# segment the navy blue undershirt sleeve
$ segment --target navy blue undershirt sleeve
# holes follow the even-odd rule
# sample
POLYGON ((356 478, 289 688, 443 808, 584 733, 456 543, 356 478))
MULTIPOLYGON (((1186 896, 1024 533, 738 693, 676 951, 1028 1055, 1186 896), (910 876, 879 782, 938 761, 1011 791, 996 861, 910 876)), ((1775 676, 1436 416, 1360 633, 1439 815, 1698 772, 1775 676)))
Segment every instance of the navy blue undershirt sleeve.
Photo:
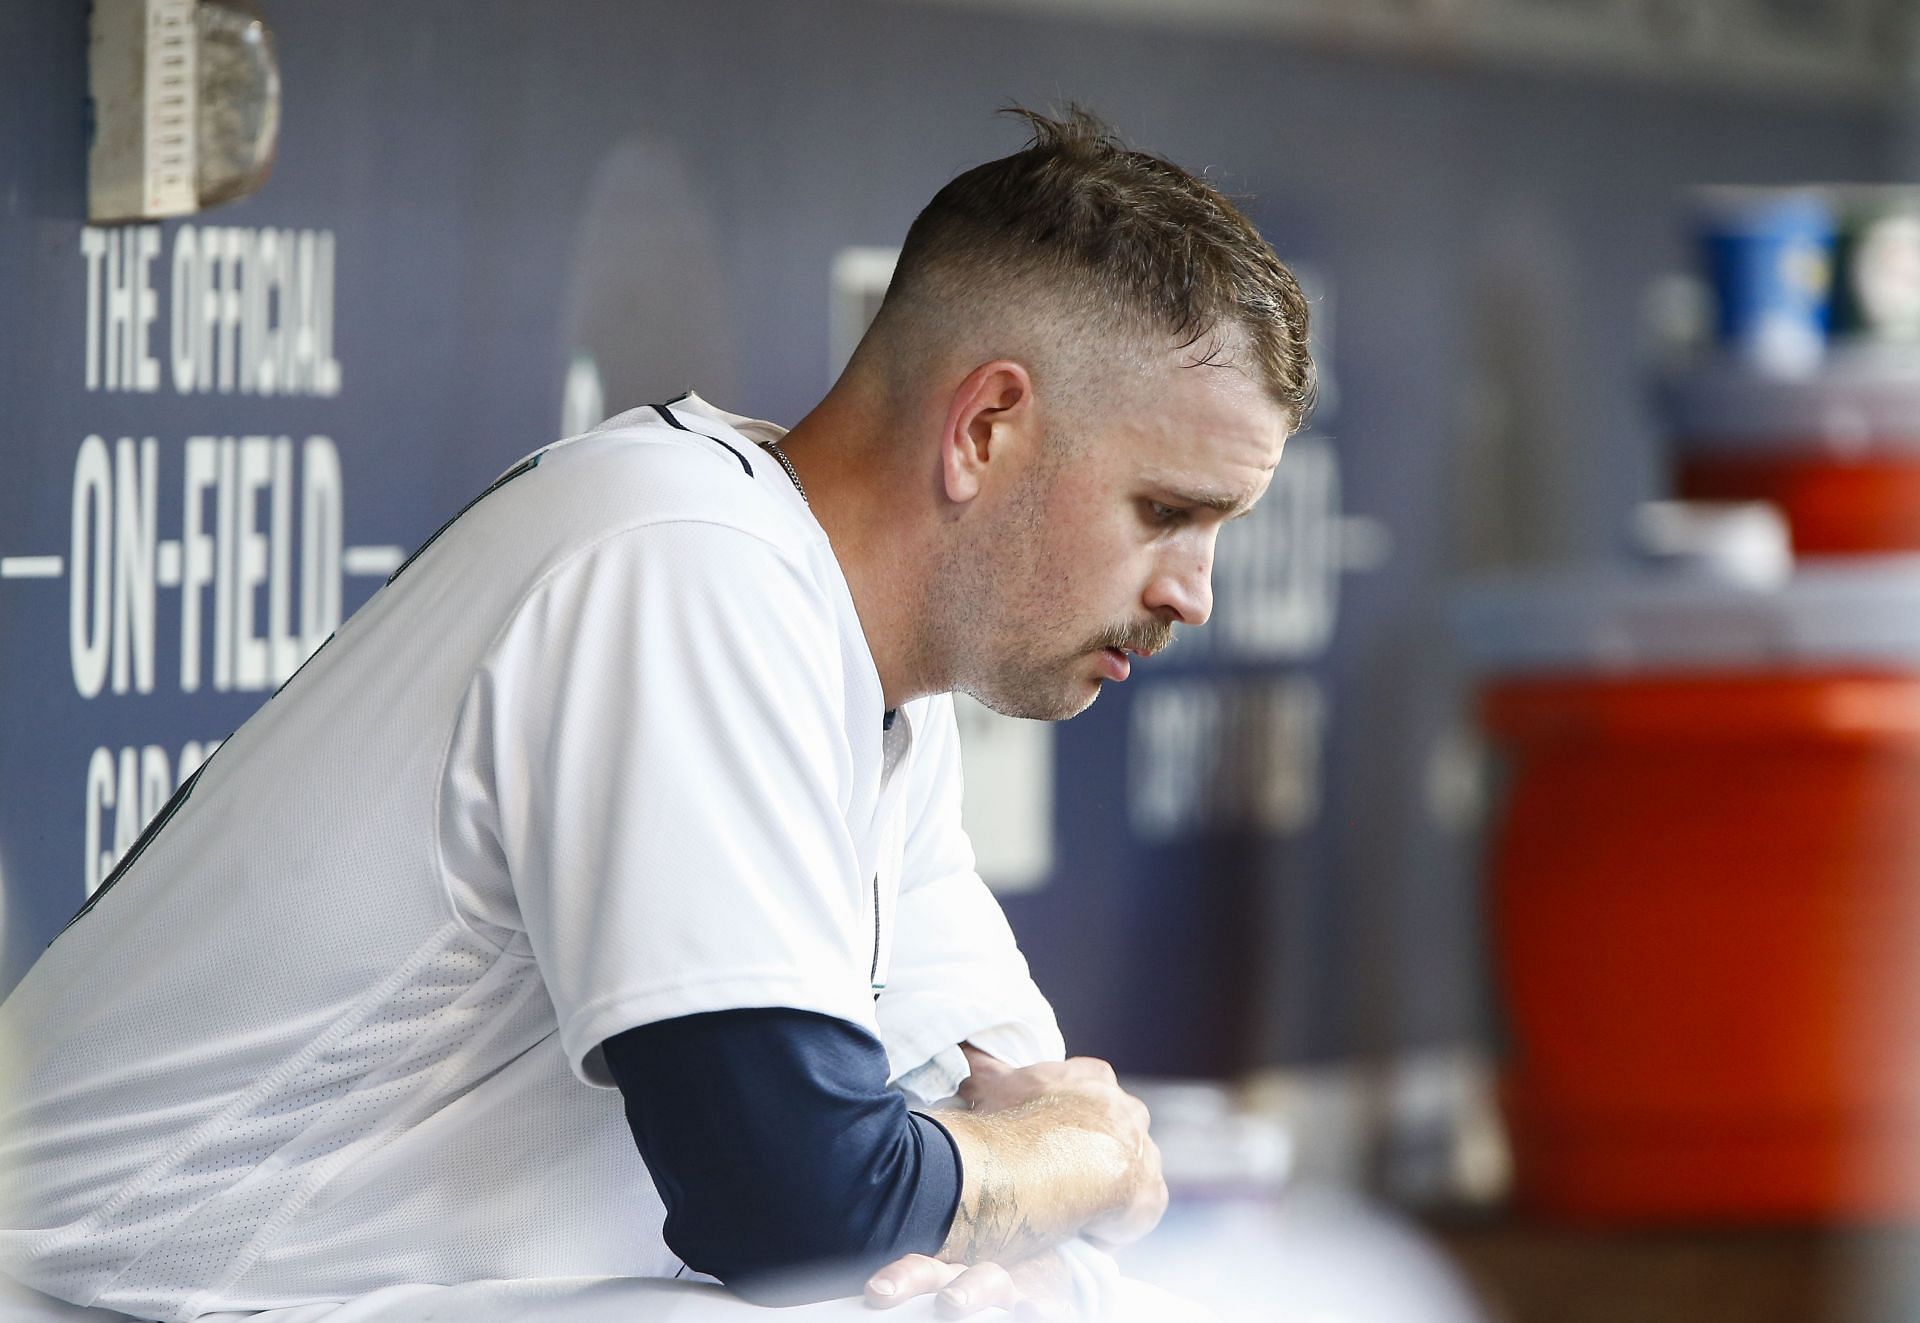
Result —
POLYGON ((622 1093, 632 1134, 667 1207, 664 1240, 683 1261, 758 1303, 791 1304, 857 1294, 873 1270, 906 1253, 936 1254, 944 1242, 962 1190, 960 1158, 947 1132, 886 1087, 887 1061, 880 1043, 864 1029, 832 1017, 783 1007, 697 1014, 631 1029, 604 1042, 602 1054, 622 1093))

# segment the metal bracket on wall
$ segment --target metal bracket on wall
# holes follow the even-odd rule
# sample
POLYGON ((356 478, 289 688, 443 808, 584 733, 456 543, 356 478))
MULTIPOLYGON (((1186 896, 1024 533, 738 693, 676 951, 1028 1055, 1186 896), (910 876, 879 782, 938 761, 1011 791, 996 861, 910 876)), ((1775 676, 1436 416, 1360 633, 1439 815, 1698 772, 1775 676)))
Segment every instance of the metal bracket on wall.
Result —
POLYGON ((89 162, 89 219, 96 222, 151 219, 188 214, 256 191, 272 170, 279 118, 280 82, 271 37, 261 12, 248 0, 94 0, 90 24, 89 91, 93 115, 89 162))

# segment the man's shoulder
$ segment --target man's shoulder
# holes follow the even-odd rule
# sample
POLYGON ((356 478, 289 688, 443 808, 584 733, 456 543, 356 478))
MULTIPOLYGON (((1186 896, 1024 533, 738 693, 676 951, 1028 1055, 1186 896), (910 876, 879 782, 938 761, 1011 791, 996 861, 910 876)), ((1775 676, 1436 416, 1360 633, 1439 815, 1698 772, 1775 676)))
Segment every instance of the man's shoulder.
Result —
POLYGON ((797 558, 809 558, 822 540, 817 526, 805 514, 777 463, 745 434, 683 409, 674 410, 686 426, 668 425, 652 407, 620 415, 592 431, 545 448, 521 462, 533 480, 501 486, 501 513, 522 527, 532 524, 567 532, 562 541, 577 547, 621 530, 676 523, 700 523, 734 530, 797 558))

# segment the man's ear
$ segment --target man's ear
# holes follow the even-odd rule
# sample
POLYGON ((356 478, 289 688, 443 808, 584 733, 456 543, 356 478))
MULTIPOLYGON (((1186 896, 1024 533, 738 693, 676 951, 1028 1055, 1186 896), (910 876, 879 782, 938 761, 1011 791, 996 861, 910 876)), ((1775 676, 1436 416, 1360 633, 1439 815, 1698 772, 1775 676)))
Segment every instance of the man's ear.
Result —
POLYGON ((940 455, 942 484, 947 500, 962 506, 978 495, 993 462, 1009 468, 1009 454, 1019 449, 1021 440, 1031 433, 1033 422, 1033 388, 1029 371, 1017 362, 1001 359, 982 364, 968 373, 953 393, 941 435, 940 455))

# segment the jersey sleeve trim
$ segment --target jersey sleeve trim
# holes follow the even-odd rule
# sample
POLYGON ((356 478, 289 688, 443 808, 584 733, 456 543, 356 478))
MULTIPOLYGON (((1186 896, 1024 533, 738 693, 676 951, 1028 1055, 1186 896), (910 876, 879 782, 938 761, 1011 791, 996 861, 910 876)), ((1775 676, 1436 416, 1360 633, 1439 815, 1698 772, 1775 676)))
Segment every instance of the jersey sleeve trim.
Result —
POLYGON ((878 1038, 871 997, 806 972, 771 972, 757 976, 733 976, 701 982, 681 981, 636 994, 630 993, 582 1006, 561 1025, 561 1043, 576 1076, 598 1089, 616 1087, 599 1047, 608 1039, 633 1028, 692 1015, 731 1010, 778 1009, 813 1012, 855 1025, 878 1038))

